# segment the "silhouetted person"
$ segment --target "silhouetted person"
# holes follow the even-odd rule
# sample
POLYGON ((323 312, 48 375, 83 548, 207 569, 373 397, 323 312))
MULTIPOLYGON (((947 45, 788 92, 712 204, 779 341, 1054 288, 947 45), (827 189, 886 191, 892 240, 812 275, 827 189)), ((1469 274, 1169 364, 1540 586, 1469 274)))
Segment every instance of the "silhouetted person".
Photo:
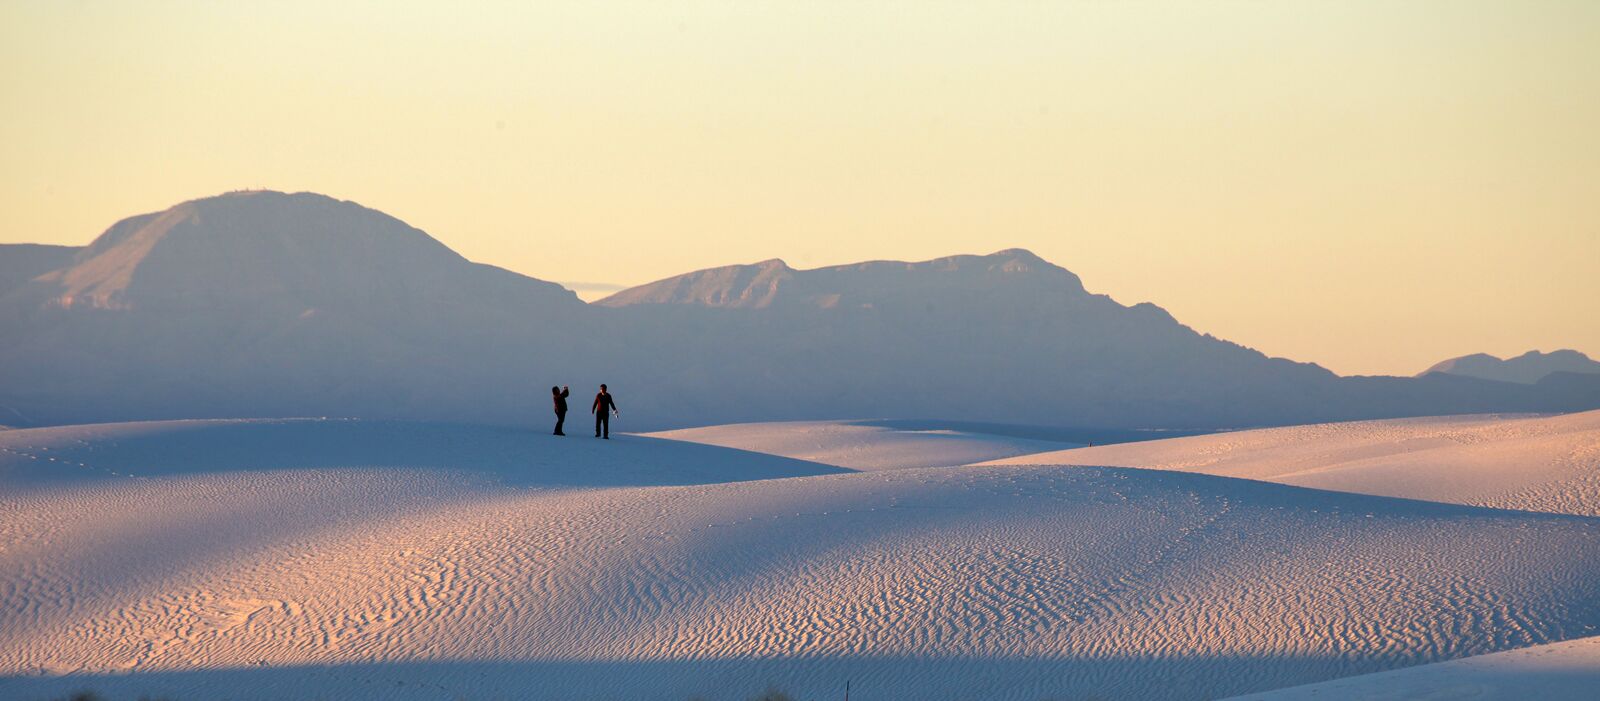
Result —
POLYGON ((601 384, 599 392, 596 396, 590 410, 595 416, 595 436, 609 439, 609 419, 611 415, 620 413, 617 408, 613 398, 608 392, 606 384, 601 384))
POLYGON ((554 412, 557 418, 553 435, 564 436, 563 428, 565 416, 568 410, 567 398, 570 394, 567 387, 564 386, 560 388, 552 387, 552 391, 554 408, 554 412))

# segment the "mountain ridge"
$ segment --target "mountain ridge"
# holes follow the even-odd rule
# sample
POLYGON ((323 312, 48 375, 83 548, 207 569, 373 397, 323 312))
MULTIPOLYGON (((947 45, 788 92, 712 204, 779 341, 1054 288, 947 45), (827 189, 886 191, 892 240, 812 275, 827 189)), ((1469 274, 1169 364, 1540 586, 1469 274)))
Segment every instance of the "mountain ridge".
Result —
POLYGON ((1546 353, 1536 350, 1531 350, 1519 356, 1503 359, 1483 352, 1449 359, 1436 364, 1418 375, 1423 376, 1435 373, 1458 375, 1523 384, 1535 384, 1547 376, 1557 373, 1600 374, 1600 363, 1590 358, 1586 354, 1570 349, 1560 349, 1546 353))
POLYGON ((83 247, 36 244, 0 244, 0 298, 37 277, 69 264, 83 247))
MULTIPOLYGON (((319 194, 243 191, 186 201, 162 211, 133 216, 117 222, 74 256, 70 265, 30 280, 28 302, 102 309, 127 308, 136 305, 237 307, 282 294, 302 296, 307 309, 330 303, 332 297, 370 294, 400 297, 449 294, 452 287, 471 277, 462 271, 475 265, 421 230, 381 212, 319 194), (325 286, 331 295, 309 294, 325 286)), ((532 294, 572 295, 559 286, 508 273, 498 276, 500 285, 526 285, 532 294)))
POLYGON ((1199 429, 1489 411, 1567 411, 1600 407, 1600 388, 1575 375, 1524 385, 1437 373, 1419 378, 1342 378, 1319 366, 1276 357, 1194 330, 1150 302, 1127 306, 1085 289, 1078 276, 1021 248, 913 262, 879 260, 798 271, 780 259, 698 271, 620 292, 602 303, 585 304, 559 285, 467 260, 417 228, 376 210, 313 193, 248 192, 205 198, 119 221, 84 249, 49 253, 71 260, 0 295, 0 374, 0 417, 9 425, 40 425, 138 419, 333 416, 525 425, 548 410, 541 394, 552 384, 611 385, 629 409, 630 428, 653 429, 760 420, 922 418, 1036 425, 1199 429))
POLYGON ((894 279, 891 285, 920 287, 934 281, 940 286, 980 286, 1005 276, 1039 275, 1053 277, 1062 290, 1087 294, 1078 276, 1035 255, 1026 249, 1010 248, 986 255, 961 254, 921 261, 875 260, 797 270, 778 257, 750 264, 739 264, 703 269, 628 288, 593 303, 600 306, 615 307, 649 304, 688 304, 720 308, 766 308, 778 303, 826 308, 870 304, 886 291, 863 288, 852 276, 875 275, 894 279))

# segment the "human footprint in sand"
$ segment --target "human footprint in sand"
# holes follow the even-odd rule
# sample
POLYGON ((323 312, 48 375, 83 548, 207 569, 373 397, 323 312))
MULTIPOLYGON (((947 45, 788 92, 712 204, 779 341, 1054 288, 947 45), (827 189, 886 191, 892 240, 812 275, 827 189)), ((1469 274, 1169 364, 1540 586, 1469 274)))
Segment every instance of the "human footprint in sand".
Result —
POLYGON ((609 439, 609 419, 611 415, 620 415, 613 398, 609 393, 605 384, 601 384, 599 391, 595 398, 591 408, 591 413, 595 415, 595 436, 609 439))

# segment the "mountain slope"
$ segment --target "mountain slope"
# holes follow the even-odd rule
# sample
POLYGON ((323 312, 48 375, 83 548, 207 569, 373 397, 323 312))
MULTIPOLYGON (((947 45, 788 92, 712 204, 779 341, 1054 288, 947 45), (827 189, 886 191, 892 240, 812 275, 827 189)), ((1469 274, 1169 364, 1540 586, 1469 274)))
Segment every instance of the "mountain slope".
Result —
POLYGON ((774 262, 697 272, 618 293, 596 304, 615 309, 630 330, 672 369, 673 400, 691 402, 709 423, 787 418, 819 419, 917 416, 1074 425, 1198 424, 1200 407, 1221 411, 1213 420, 1232 421, 1258 417, 1269 404, 1280 410, 1299 400, 1281 392, 1284 386, 1331 380, 1335 376, 1319 367, 1278 359, 1194 332, 1154 305, 1125 306, 1085 290, 1076 275, 1015 248, 985 256, 957 256, 916 263, 881 261, 801 271, 774 262), (787 399, 786 413, 777 413, 773 394, 787 399), (1229 406, 1249 405, 1247 412, 1230 411, 1229 406))
POLYGON ((632 430, 771 420, 897 418, 1062 426, 1208 428, 1466 412, 1579 410, 1600 407, 1600 382, 1552 381, 1523 385, 1436 373, 1420 378, 1340 378, 1318 366, 1277 358, 1197 332, 1150 303, 1128 306, 1086 290, 1076 275, 1020 249, 915 262, 880 261, 799 271, 777 261, 693 273, 624 292, 590 306, 559 286, 465 260, 426 234, 380 212, 319 195, 247 192, 202 199, 120 221, 63 266, 31 277, 0 299, 0 424, 31 425, 137 419, 327 415, 523 424, 544 419, 549 385, 613 386, 632 430))
POLYGON ((776 259, 750 265, 738 265, 703 270, 624 290, 595 303, 599 305, 617 307, 643 304, 692 304, 707 307, 761 309, 775 306, 821 308, 850 307, 872 307, 885 304, 955 301, 970 295, 984 295, 1010 286, 1025 285, 1035 294, 1072 297, 1089 297, 1077 276, 1022 249, 1009 249, 986 256, 960 255, 920 262, 876 261, 799 271, 776 259))
POLYGON ((1494 356, 1480 353, 1446 360, 1431 367, 1419 375, 1436 373, 1460 375, 1492 380, 1525 384, 1534 384, 1554 373, 1600 374, 1600 363, 1575 350, 1564 349, 1546 353, 1531 351, 1519 356, 1502 360, 1494 356))
POLYGON ((0 244, 0 298, 38 276, 68 265, 79 250, 75 247, 32 244, 0 244))
POLYGON ((620 292, 596 304, 617 310, 639 346, 647 347, 670 372, 655 381, 672 404, 648 408, 694 415, 703 423, 910 416, 1021 423, 1090 426, 1223 427, 1446 413, 1587 409, 1600 405, 1596 388, 1526 387, 1451 376, 1411 378, 1339 378, 1318 366, 1267 357, 1257 351, 1198 333, 1151 303, 1128 306, 1085 290, 1077 276, 1024 250, 1011 249, 984 256, 957 256, 916 263, 883 261, 799 271, 777 261, 694 272, 620 292))
POLYGON ((584 352, 565 328, 586 306, 559 286, 465 260, 429 236, 385 214, 319 195, 247 192, 197 200, 119 222, 75 255, 70 265, 31 280, 0 298, 0 327, 19 331, 0 338, 0 406, 9 422, 26 425, 128 418, 342 414, 399 417, 447 415, 484 420, 506 415, 524 400, 513 381, 530 366, 584 352))
POLYGON ((133 217, 118 223, 76 255, 70 265, 33 281, 15 303, 46 303, 67 307, 125 309, 149 307, 258 309, 263 305, 299 306, 299 310, 380 305, 407 306, 448 301, 462 303, 493 296, 538 296, 552 301, 576 297, 558 286, 467 261, 423 232, 375 210, 311 193, 242 192, 183 203, 159 213, 133 217))

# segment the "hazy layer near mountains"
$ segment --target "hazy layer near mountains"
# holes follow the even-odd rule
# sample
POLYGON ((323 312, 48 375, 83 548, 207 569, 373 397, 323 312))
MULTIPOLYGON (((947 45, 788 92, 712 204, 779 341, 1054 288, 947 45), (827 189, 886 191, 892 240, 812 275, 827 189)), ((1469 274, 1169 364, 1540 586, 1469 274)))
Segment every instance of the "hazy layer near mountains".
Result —
POLYGON ((1128 306, 1085 290, 1077 276, 1022 249, 914 263, 884 261, 797 271, 778 261, 701 271, 624 291, 590 306, 559 286, 463 259, 425 233, 382 213, 320 195, 248 191, 198 200, 119 222, 86 248, 29 252, 26 261, 0 248, 0 423, 27 425, 148 418, 331 415, 527 424, 549 417, 548 386, 570 383, 580 395, 602 381, 613 385, 628 428, 663 428, 720 422, 819 418, 918 417, 1053 425, 1216 427, 1485 411, 1563 411, 1600 407, 1600 378, 1559 374, 1529 386, 1437 373, 1418 378, 1341 378, 1313 364, 1278 359, 1192 330, 1152 304, 1128 306))

